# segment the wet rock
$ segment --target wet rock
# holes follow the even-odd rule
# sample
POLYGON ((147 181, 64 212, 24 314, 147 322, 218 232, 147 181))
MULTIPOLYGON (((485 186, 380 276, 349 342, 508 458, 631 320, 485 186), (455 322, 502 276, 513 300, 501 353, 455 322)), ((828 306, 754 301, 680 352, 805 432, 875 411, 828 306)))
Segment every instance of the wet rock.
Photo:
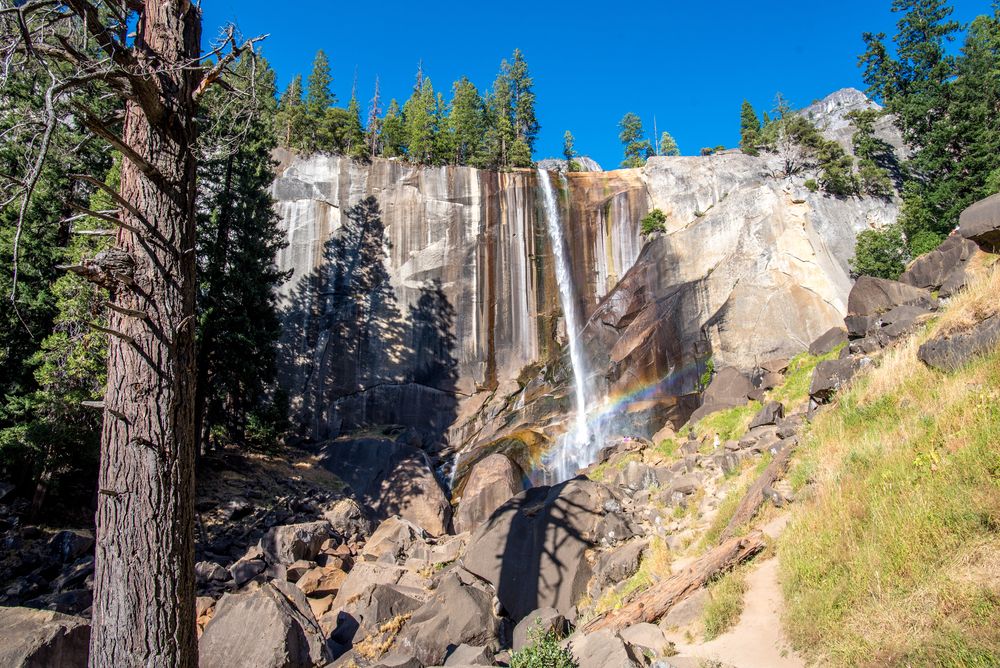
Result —
POLYGON ((398 515, 416 524, 433 536, 445 535, 451 525, 451 506, 435 475, 427 454, 415 447, 385 439, 364 438, 333 441, 322 448, 319 459, 323 466, 334 473, 350 486, 358 500, 380 519, 398 515))
POLYGON ((608 487, 581 477, 550 487, 535 487, 519 494, 502 506, 473 533, 463 563, 466 568, 492 584, 502 605, 516 623, 538 607, 552 607, 567 615, 585 589, 592 570, 585 554, 590 547, 603 543, 614 544, 631 536, 634 532, 620 513, 607 510, 605 503, 615 499, 608 487))
POLYGON ((899 281, 913 286, 933 290, 940 290, 939 294, 943 297, 950 296, 966 285, 967 279, 966 271, 967 263, 980 251, 976 243, 959 235, 951 235, 939 247, 915 260, 900 277, 899 281))
POLYGON ((534 610, 527 614, 515 627, 513 633, 513 651, 518 651, 531 644, 535 636, 553 632, 560 636, 564 636, 568 629, 568 623, 565 617, 553 608, 548 607, 534 610))
POLYGON ((252 591, 225 594, 217 603, 215 611, 199 642, 199 665, 205 668, 227 668, 231 666, 266 668, 306 668, 332 660, 324 637, 305 598, 300 592, 296 594, 291 586, 281 589, 279 583, 267 583, 252 591))
POLYGON ((770 401, 764 405, 752 420, 749 426, 750 430, 759 427, 771 425, 775 425, 780 419, 784 417, 784 407, 780 402, 774 401, 770 401))
POLYGON ((937 336, 921 345, 918 351, 918 358, 929 366, 947 372, 955 371, 976 357, 990 352, 1000 345, 1000 315, 994 315, 963 331, 947 336, 937 336))
POLYGON ((400 635, 397 646, 401 652, 411 652, 425 665, 440 665, 446 658, 450 648, 466 644, 498 650, 500 642, 500 623, 493 610, 493 594, 468 573, 464 578, 459 572, 453 571, 445 575, 431 598, 413 613, 400 635))
POLYGON ((973 204, 960 214, 959 231, 962 236, 975 242, 983 249, 994 252, 1000 249, 1000 192, 973 204))
POLYGON ((268 562, 272 564, 288 565, 300 560, 312 560, 317 556, 324 541, 330 536, 331 526, 326 520, 274 527, 268 531, 261 540, 261 547, 268 562))
POLYGON ((484 521, 501 505, 523 489, 523 471, 506 456, 498 452, 487 456, 473 465, 464 489, 455 518, 455 529, 459 532, 472 531, 484 521))
POLYGON ((368 538, 371 534, 375 524, 367 517, 363 508, 355 500, 346 498, 339 500, 328 510, 323 513, 323 517, 330 525, 333 531, 347 541, 351 541, 368 538))
POLYGON ((645 489, 659 482, 654 468, 640 462, 634 461, 630 461, 624 468, 619 471, 616 477, 616 483, 620 486, 635 491, 645 489))
POLYGON ((579 668, 609 668, 613 665, 617 668, 638 668, 643 662, 622 639, 606 629, 584 636, 576 636, 571 638, 569 646, 571 653, 578 663, 579 668))
POLYGON ((837 346, 847 342, 847 331, 842 327, 834 327, 829 330, 813 341, 808 350, 810 355, 819 356, 827 354, 834 350, 837 346))
POLYGON ((88 664, 90 626, 86 619, 50 611, 16 607, 0 607, 0 665, 21 668, 85 668, 88 664))
POLYGON ((901 305, 913 305, 931 309, 937 308, 937 302, 928 290, 911 286, 901 282, 867 276, 861 276, 856 282, 850 293, 848 300, 848 316, 877 316, 901 305))
POLYGON ((16 486, 9 482, 5 480, 0 480, 0 502, 6 499, 8 495, 12 493, 16 488, 16 486))

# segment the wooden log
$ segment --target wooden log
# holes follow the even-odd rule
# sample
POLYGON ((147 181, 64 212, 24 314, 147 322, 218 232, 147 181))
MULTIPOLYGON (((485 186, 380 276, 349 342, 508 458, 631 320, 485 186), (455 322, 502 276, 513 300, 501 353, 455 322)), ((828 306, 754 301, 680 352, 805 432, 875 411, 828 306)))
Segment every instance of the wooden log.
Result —
POLYGON ((775 482, 783 477, 788 468, 794 445, 789 444, 777 452, 762 474, 754 482, 741 500, 728 524, 720 535, 719 542, 721 543, 731 538, 740 527, 748 523, 756 514, 766 498, 766 490, 771 488, 775 482))
POLYGON ((714 548, 682 571, 671 576, 635 598, 621 608, 606 615, 592 620, 583 627, 582 632, 589 633, 604 629, 615 631, 640 622, 654 623, 670 611, 675 605, 706 584, 719 573, 728 570, 749 559, 764 549, 766 540, 761 532, 755 532, 747 536, 733 538, 714 548))

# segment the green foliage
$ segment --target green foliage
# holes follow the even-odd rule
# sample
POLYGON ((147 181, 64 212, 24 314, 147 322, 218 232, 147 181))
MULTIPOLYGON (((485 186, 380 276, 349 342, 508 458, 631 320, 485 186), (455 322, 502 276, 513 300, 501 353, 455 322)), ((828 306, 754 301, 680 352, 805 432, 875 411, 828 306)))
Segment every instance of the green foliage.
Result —
POLYGON ((569 130, 564 132, 563 151, 563 155, 567 165, 566 169, 570 173, 578 170, 573 168, 578 165, 574 159, 576 155, 575 148, 575 139, 569 130))
POLYGON ((641 120, 638 115, 628 112, 619 123, 619 138, 624 148, 624 159, 620 167, 627 168, 636 168, 644 166, 646 161, 653 153, 653 149, 648 139, 643 138, 643 129, 641 120))
POLYGON ((758 148, 760 141, 761 124, 756 112, 748 101, 744 100, 742 104, 740 118, 740 147, 744 153, 754 156, 758 155, 758 148))
POLYGON ((447 129, 453 136, 453 150, 450 161, 454 164, 473 164, 480 156, 482 139, 486 122, 486 112, 485 103, 475 86, 464 77, 453 85, 453 95, 447 120, 447 129))
POLYGON ((661 233, 666 231, 666 217, 662 210, 655 208, 640 220, 640 231, 643 236, 648 236, 657 233, 661 233))
POLYGON ((657 154, 661 156, 679 156, 680 152, 679 148, 675 140, 669 132, 662 132, 659 142, 657 154))
POLYGON ((936 249, 944 240, 941 236, 934 232, 929 230, 922 230, 916 234, 910 239, 908 244, 909 254, 912 258, 916 258, 926 253, 936 249))
POLYGON ((542 632, 539 621, 529 632, 529 644, 520 650, 513 652, 510 659, 510 668, 577 668, 578 665, 568 650, 561 647, 560 643, 561 638, 553 632, 542 632))
POLYGON ((880 228, 864 230, 857 237, 855 255, 849 262, 853 274, 857 276, 864 275, 896 280, 904 270, 909 257, 901 228, 897 223, 880 228))
POLYGON ((782 384, 769 393, 769 399, 783 403, 788 410, 808 400, 808 390, 815 367, 822 361, 827 360, 837 359, 845 344, 840 344, 824 356, 814 356, 806 352, 801 353, 790 360, 782 384))
POLYGON ((819 190, 819 186, 818 182, 814 179, 807 179, 804 183, 805 187, 812 192, 816 192, 819 190))
POLYGON ((708 386, 711 381, 715 371, 714 358, 708 358, 705 364, 705 369, 699 378, 699 390, 704 391, 708 386))
POLYGON ((405 155, 406 137, 406 132, 401 110, 396 100, 392 99, 382 122, 381 142, 382 154, 386 157, 399 157, 405 155))
POLYGON ((417 81, 412 94, 403 107, 403 113, 407 156, 411 161, 424 164, 433 164, 434 157, 435 137, 438 131, 438 118, 436 112, 436 99, 431 80, 423 76, 423 72, 418 72, 417 81))
POLYGON ((893 184, 889 173, 898 169, 893 147, 875 135, 875 122, 885 113, 871 109, 851 111, 847 116, 855 128, 852 138, 852 146, 858 161, 858 187, 860 191, 871 196, 887 198, 893 194, 893 184))
POLYGON ((718 411, 710 414, 701 419, 694 427, 695 433, 701 436, 717 435, 720 441, 734 440, 742 437, 754 415, 761 409, 761 403, 752 401, 745 405, 718 411))

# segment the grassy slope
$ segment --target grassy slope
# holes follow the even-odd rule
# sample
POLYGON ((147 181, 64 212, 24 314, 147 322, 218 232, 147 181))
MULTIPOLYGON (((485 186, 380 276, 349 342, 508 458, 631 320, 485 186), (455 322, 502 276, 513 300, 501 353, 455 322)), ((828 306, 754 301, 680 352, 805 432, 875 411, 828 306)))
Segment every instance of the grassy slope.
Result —
POLYGON ((803 442, 789 478, 796 487, 811 481, 778 548, 787 607, 784 623, 794 644, 810 657, 832 665, 889 665, 1000 666, 1000 350, 951 375, 927 369, 915 356, 919 343, 940 330, 956 331, 997 308, 1000 272, 994 265, 973 289, 955 299, 947 311, 910 342, 888 353, 878 367, 862 374, 835 405, 817 417, 803 442))

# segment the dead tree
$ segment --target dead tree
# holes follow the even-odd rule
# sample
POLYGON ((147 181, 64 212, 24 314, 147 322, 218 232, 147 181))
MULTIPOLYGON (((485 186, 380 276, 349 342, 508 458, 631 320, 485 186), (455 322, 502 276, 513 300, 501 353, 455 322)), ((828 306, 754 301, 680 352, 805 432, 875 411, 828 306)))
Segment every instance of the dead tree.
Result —
MULTIPOLYGON (((71 117, 123 155, 120 191, 114 192, 88 174, 78 178, 107 191, 118 207, 114 214, 92 212, 115 230, 115 250, 71 269, 111 290, 107 326, 101 329, 109 335, 108 379, 104 401, 97 511, 97 533, 90 666, 195 667, 198 659, 195 628, 193 523, 194 519, 195 261, 195 114, 198 97, 252 41, 238 45, 231 29, 213 53, 200 56, 201 11, 189 0, 0 0, 0 71, 4 84, 14 72, 37 71, 45 93, 45 111, 35 124, 36 136, 26 143, 34 153, 8 202, 22 197, 20 224, 42 168, 54 127, 71 117), (124 99, 124 116, 105 118, 79 102, 82 89, 101 91, 124 99)), ((17 245, 15 241, 14 273, 16 290, 17 245)))
POLYGON ((763 472, 752 484, 741 500, 729 522, 720 535, 720 543, 732 537, 740 528, 752 520, 766 499, 767 493, 774 483, 781 479, 787 471, 794 446, 789 444, 778 451, 763 472))
POLYGON ((672 607, 722 573, 751 558, 764 549, 766 544, 763 534, 756 532, 747 536, 726 541, 695 561, 690 566, 654 585, 619 609, 590 621, 582 629, 585 634, 604 629, 616 631, 640 622, 654 623, 668 613, 672 607))

